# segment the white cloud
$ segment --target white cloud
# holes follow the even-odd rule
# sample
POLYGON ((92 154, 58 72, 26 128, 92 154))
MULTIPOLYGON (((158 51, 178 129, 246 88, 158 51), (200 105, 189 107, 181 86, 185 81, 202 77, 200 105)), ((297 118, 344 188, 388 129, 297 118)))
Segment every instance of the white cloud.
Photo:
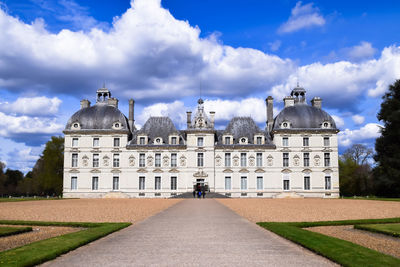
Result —
POLYGON ((188 22, 177 20, 165 9, 161 7, 160 0, 136 0, 122 16, 115 18, 112 26, 107 32, 94 27, 87 31, 77 31, 63 30, 55 34, 48 32, 44 22, 40 19, 28 25, 0 10, 0 86, 11 91, 27 91, 47 90, 71 94, 90 95, 99 85, 99 81, 105 81, 115 95, 126 98, 134 96, 138 100, 149 101, 170 100, 196 94, 200 80, 203 84, 204 93, 211 96, 226 94, 231 96, 246 95, 250 92, 262 92, 285 77, 294 70, 294 62, 248 48, 235 48, 221 44, 216 35, 200 38, 200 28, 190 26, 188 22))
POLYGON ((313 7, 313 3, 309 3, 304 5, 303 6, 300 0, 292 10, 291 15, 287 22, 283 23, 278 30, 279 33, 289 33, 297 31, 305 28, 309 28, 313 26, 323 26, 325 23, 325 19, 320 13, 318 8, 313 7))
POLYGON ((183 126, 186 122, 186 111, 191 110, 183 105, 185 104, 181 101, 176 101, 172 103, 158 103, 145 107, 139 115, 138 118, 138 125, 143 125, 147 120, 151 116, 167 116, 171 118, 173 122, 178 124, 177 127, 179 128, 183 126))
POLYGON ((370 139, 374 139, 380 136, 381 135, 380 130, 382 126, 378 124, 374 123, 369 123, 359 129, 354 130, 346 129, 343 131, 339 132, 338 137, 339 144, 345 147, 347 147, 355 143, 359 143, 366 140, 370 139))
POLYGON ((57 115, 59 107, 62 101, 56 97, 50 98, 43 96, 39 97, 22 97, 11 103, 6 102, 0 103, 0 110, 6 113, 10 113, 22 115, 44 116, 53 115, 57 115))
POLYGON ((373 97, 381 96, 387 89, 389 84, 392 84, 396 79, 400 78, 400 47, 391 46, 384 49, 381 54, 380 58, 364 61, 360 63, 354 63, 347 61, 341 61, 327 64, 315 63, 299 67, 296 73, 291 74, 284 83, 276 85, 272 87, 271 93, 278 101, 288 94, 299 79, 301 85, 306 89, 309 97, 319 96, 324 99, 323 107, 326 103, 327 107, 349 110, 355 109, 357 103, 363 97, 367 95, 373 97))
POLYGON ((353 60, 357 61, 362 60, 367 58, 371 58, 376 52, 376 50, 377 49, 373 48, 372 44, 368 42, 363 41, 358 45, 354 46, 346 50, 349 57, 353 60))
POLYGON ((353 122, 357 125, 363 124, 365 120, 365 117, 364 117, 360 115, 353 115, 352 118, 353 122))
POLYGON ((57 123, 55 119, 35 117, 7 115, 1 112, 0 113, 0 136, 7 137, 12 137, 24 135, 26 140, 33 138, 31 135, 34 134, 56 134, 61 133, 64 127, 63 125, 57 123))
POLYGON ((273 42, 268 43, 269 47, 270 45, 270 50, 274 52, 278 50, 279 50, 279 49, 281 45, 281 41, 280 40, 276 40, 273 42))
POLYGON ((343 127, 345 125, 344 120, 340 117, 336 115, 331 115, 331 116, 334 120, 336 124, 336 127, 339 128, 343 127))

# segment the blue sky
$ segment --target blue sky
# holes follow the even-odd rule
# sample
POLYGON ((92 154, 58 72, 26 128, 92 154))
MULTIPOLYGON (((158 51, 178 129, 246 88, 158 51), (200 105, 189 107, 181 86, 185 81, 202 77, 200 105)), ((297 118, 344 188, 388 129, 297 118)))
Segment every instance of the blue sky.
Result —
POLYGON ((275 100, 275 116, 282 108, 282 98, 290 93, 298 80, 307 91, 308 100, 315 96, 323 97, 323 108, 333 115, 341 131, 339 137, 341 153, 353 143, 362 143, 372 147, 379 132, 379 123, 376 118, 382 95, 390 84, 400 77, 400 48, 398 38, 400 1, 273 1, 239 0, 227 1, 137 0, 133 1, 45 0, 0 0, 0 161, 6 162, 8 167, 28 171, 34 164, 50 135, 60 135, 68 119, 79 107, 79 100, 86 98, 94 102, 95 91, 105 82, 115 97, 120 99, 120 109, 127 115, 127 99, 136 99, 136 122, 140 127, 150 115, 170 115, 178 127, 185 127, 185 110, 194 109, 201 87, 207 110, 215 109, 218 128, 224 127, 231 117, 249 115, 262 127, 265 120, 264 98, 271 94, 275 100))

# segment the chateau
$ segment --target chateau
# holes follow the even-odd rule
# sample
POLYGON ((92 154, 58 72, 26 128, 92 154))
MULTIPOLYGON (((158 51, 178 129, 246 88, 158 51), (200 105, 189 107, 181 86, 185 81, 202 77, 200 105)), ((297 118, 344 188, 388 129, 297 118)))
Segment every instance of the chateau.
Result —
POLYGON ((188 192, 192 192, 194 187, 199 185, 208 187, 209 191, 220 193, 232 197, 276 198, 287 197, 304 197, 337 198, 339 193, 337 127, 332 117, 321 108, 322 100, 315 96, 311 101, 311 105, 307 104, 304 89, 298 86, 292 90, 290 96, 284 98, 284 108, 275 118, 273 114, 273 98, 269 96, 266 100, 266 109, 267 119, 265 129, 260 129, 251 117, 233 117, 224 130, 216 130, 214 126, 215 111, 207 113, 204 109, 203 99, 199 99, 196 114, 188 111, 186 129, 178 130, 169 117, 150 117, 140 129, 135 128, 134 113, 134 100, 129 100, 129 119, 118 108, 118 99, 112 98, 109 89, 103 88, 98 90, 96 104, 92 105, 88 100, 81 100, 81 109, 70 118, 65 129, 64 177, 63 196, 67 198, 136 197, 152 198, 157 197, 166 198, 188 192))

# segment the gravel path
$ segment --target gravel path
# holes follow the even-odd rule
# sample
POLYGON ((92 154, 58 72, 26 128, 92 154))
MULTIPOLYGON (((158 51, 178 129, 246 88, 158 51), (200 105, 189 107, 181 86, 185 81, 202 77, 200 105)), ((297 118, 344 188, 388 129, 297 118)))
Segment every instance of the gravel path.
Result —
POLYGON ((45 263, 44 266, 81 266, 84 262, 84 266, 237 266, 330 266, 335 265, 326 259, 316 255, 248 221, 212 199, 194 199, 183 201, 168 209, 135 225, 122 230, 62 256, 51 262, 45 263))
POLYGON ((355 229, 354 230, 353 225, 347 225, 343 226, 328 226, 316 227, 304 228, 307 230, 320 233, 326 235, 332 236, 337 238, 349 241, 374 250, 400 258, 400 238, 392 237, 381 234, 355 229))
POLYGON ((400 217, 400 202, 342 199, 219 199, 218 201, 252 222, 270 221, 281 222, 317 221, 336 220, 362 219, 377 218, 383 218, 400 217))
MULTIPOLYGON (((81 230, 81 228, 71 227, 66 227, 44 226, 31 226, 33 231, 0 238, 0 251, 2 251, 14 248, 45 239, 69 233, 76 232, 81 230)), ((17 225, 6 225, 9 227, 17 227, 17 225)), ((19 225, 25 227, 28 225, 19 225)))
POLYGON ((22 220, 45 221, 76 222, 130 222, 135 223, 155 214, 181 201, 180 199, 72 199, 70 200, 46 200, 34 201, 12 202, 6 202, 0 203, 0 220, 22 220))

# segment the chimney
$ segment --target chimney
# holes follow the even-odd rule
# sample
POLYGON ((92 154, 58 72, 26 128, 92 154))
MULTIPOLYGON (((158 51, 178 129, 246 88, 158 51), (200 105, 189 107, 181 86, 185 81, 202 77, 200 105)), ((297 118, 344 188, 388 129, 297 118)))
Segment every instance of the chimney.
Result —
POLYGON ((130 131, 133 131, 134 125, 134 105, 135 101, 132 99, 130 99, 129 102, 129 121, 128 121, 130 129, 132 130, 130 131))
POLYGON ((216 112, 212 111, 211 110, 210 115, 211 128, 214 128, 215 118, 215 113, 216 112))
POLYGON ((85 99, 80 101, 81 107, 81 109, 90 107, 91 102, 88 100, 85 99))
POLYGON ((322 103, 322 99, 319 97, 314 97, 311 101, 312 106, 317 108, 321 109, 322 103))
POLYGON ((192 112, 191 111, 187 111, 187 127, 188 129, 191 128, 191 116, 192 112))
POLYGON ((266 105, 267 119, 266 123, 268 131, 269 132, 271 132, 273 124, 273 100, 272 96, 268 96, 268 98, 266 100, 266 105))
POLYGON ((108 105, 112 106, 116 108, 118 108, 118 99, 114 98, 108 98, 108 105))
POLYGON ((283 99, 284 101, 284 105, 285 109, 287 107, 294 106, 294 97, 290 96, 288 96, 283 99))

